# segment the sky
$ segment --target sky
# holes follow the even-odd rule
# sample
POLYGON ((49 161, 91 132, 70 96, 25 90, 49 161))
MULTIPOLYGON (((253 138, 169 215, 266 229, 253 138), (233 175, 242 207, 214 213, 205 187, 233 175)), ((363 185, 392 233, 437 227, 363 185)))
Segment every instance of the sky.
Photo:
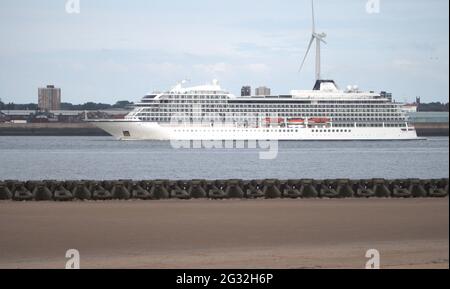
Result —
MULTIPOLYGON (((223 88, 239 96, 242 85, 269 86, 274 94, 285 94, 294 89, 311 89, 314 84, 314 49, 308 57, 303 70, 299 73, 299 67, 311 36, 311 0, 79 0, 81 13, 67 13, 66 5, 69 0, 0 0, 0 98, 4 102, 26 103, 37 102, 37 87, 53 84, 62 88, 62 101, 75 103, 94 102, 114 103, 119 100, 137 101, 146 94, 155 90, 166 91, 183 79, 189 79, 192 85, 208 83, 217 78, 223 88)), ((379 13, 368 13, 366 7, 368 0, 315 0, 316 21, 317 31, 327 33, 327 44, 322 46, 322 78, 334 79, 341 88, 357 84, 362 90, 391 91, 397 101, 412 101, 419 95, 423 102, 439 101, 449 102, 449 0, 379 0, 379 13)))

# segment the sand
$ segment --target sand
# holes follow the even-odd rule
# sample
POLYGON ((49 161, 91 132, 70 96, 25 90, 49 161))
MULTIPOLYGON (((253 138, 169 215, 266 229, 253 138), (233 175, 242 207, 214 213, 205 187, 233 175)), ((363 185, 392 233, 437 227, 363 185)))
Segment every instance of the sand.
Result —
POLYGON ((67 260, 65 256, 66 250, 74 248, 80 251, 82 268, 364 268, 367 261, 365 254, 368 249, 377 249, 381 253, 381 268, 449 268, 449 199, 356 199, 334 200, 194 200, 75 202, 62 203, 48 202, 0 202, 0 268, 64 268, 67 260))

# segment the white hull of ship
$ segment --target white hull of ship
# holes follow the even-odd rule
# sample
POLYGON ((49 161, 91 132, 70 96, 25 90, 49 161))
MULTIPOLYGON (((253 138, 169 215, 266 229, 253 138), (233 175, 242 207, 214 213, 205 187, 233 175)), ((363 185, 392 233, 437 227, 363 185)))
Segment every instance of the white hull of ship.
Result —
POLYGON ((339 140, 418 140, 415 129, 411 127, 407 128, 393 127, 370 127, 324 128, 309 128, 305 127, 297 128, 269 128, 265 127, 257 128, 231 127, 220 126, 215 127, 195 126, 177 126, 163 125, 153 122, 106 120, 108 121, 92 121, 93 124, 116 138, 120 140, 295 140, 300 141, 339 140))

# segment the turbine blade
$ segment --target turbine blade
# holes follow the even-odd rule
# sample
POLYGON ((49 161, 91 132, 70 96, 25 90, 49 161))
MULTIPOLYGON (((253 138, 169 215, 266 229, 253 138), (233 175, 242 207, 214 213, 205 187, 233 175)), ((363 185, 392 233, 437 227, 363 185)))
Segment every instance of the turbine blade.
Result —
POLYGON ((315 32, 315 20, 314 5, 314 0, 311 0, 312 10, 312 30, 314 34, 315 32))
POLYGON ((299 70, 300 73, 304 65, 309 52, 313 43, 315 37, 313 36, 315 35, 312 36, 310 41, 306 52, 300 67, 299 70))

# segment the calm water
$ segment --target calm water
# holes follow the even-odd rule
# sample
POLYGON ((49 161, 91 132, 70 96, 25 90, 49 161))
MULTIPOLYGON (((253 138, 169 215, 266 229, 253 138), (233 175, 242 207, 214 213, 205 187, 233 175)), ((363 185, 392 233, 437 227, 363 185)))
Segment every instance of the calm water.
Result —
POLYGON ((135 142, 120 142, 108 137, 0 137, 0 179, 58 179, 62 180, 69 179, 190 179, 194 178, 217 179, 240 178, 244 179, 263 178, 369 178, 379 177, 388 178, 449 178, 449 138, 433 138, 426 141, 396 142, 280 142, 278 156, 273 160, 259 160, 260 149, 173 149, 168 142, 145 141, 135 142))

